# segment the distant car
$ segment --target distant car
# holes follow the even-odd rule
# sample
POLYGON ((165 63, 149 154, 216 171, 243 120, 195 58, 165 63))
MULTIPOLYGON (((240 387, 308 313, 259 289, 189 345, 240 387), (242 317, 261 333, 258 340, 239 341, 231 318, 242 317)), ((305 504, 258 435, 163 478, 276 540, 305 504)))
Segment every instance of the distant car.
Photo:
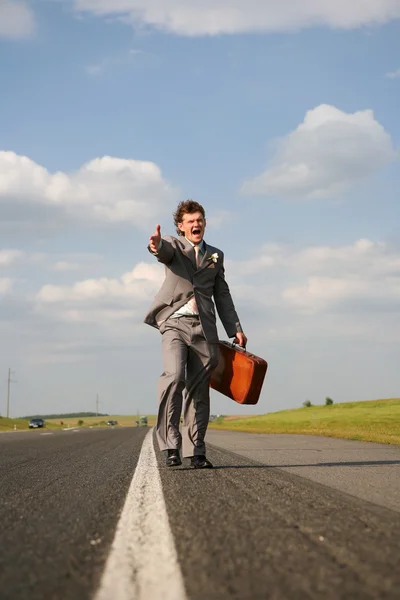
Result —
POLYGON ((34 418, 30 420, 29 424, 29 428, 41 428, 45 427, 45 421, 41 418, 34 418))
POLYGON ((107 420, 107 425, 109 426, 113 426, 118 425, 118 422, 115 420, 109 420, 108 422, 107 420))

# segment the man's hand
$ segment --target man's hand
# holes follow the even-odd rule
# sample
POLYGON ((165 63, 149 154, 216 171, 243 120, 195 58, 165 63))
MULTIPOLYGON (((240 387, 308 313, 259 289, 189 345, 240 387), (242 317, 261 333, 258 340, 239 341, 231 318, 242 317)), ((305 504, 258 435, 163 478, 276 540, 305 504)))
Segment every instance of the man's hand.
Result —
POLYGON ((238 332, 235 337, 234 342, 243 348, 246 348, 247 343, 247 339, 246 335, 242 332, 238 332))
POLYGON ((161 241, 161 234, 160 225, 156 225, 156 229, 154 234, 150 236, 150 240, 149 247, 151 252, 153 253, 157 253, 158 251, 159 245, 161 241))

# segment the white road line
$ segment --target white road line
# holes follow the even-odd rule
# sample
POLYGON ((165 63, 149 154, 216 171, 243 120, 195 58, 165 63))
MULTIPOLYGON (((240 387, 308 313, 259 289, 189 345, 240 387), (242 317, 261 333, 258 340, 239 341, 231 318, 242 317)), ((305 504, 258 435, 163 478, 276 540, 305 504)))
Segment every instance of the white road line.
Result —
POLYGON ((172 534, 169 524, 158 466, 153 445, 153 428, 145 437, 134 475, 131 483, 99 588, 94 600, 187 600, 186 594, 172 534))

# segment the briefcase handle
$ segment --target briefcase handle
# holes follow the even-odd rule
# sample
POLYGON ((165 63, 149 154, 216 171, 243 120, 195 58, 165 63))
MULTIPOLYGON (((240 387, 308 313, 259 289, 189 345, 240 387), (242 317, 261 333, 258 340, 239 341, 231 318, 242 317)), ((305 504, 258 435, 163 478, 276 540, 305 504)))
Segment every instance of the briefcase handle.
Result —
POLYGON ((244 351, 244 352, 246 351, 246 347, 243 347, 237 344, 236 345, 234 341, 233 340, 231 344, 232 348, 235 348, 235 346, 237 350, 244 351))

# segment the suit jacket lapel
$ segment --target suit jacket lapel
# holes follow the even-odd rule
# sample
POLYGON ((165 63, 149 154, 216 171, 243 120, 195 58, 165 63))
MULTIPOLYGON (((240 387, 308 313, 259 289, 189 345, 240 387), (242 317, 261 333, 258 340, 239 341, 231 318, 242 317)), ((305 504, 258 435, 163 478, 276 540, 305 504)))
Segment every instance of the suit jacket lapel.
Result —
POLYGON ((193 246, 187 241, 185 237, 182 236, 181 241, 182 239, 182 246, 183 244, 182 250, 185 255, 190 261, 194 271, 195 269, 196 271, 196 265, 195 252, 193 246))
POLYGON ((214 262, 210 260, 211 255, 217 252, 217 248, 207 245, 204 241, 204 250, 205 250, 200 263, 199 268, 198 270, 202 270, 209 267, 211 263, 213 263, 214 262))
POLYGON ((204 267, 208 265, 209 250, 205 241, 203 241, 203 252, 200 263, 198 269, 199 270, 203 269, 204 267))
POLYGON ((201 257, 200 263, 197 269, 196 264, 195 252, 193 247, 182 235, 182 250, 186 257, 190 260, 194 272, 195 271, 199 271, 209 266, 210 262, 210 257, 212 253, 217 250, 211 246, 207 246, 206 242, 203 239, 203 253, 201 257))

